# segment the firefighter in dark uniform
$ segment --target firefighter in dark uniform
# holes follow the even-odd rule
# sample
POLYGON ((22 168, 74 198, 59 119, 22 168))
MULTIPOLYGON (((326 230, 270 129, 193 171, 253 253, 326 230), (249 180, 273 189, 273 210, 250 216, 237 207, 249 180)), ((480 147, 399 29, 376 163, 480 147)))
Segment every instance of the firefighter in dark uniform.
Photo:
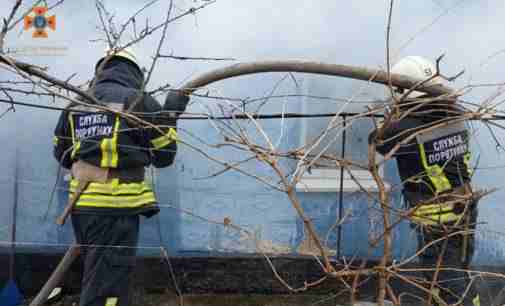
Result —
POLYGON ((152 165, 158 168, 169 167, 173 162, 176 154, 177 144, 176 116, 168 116, 163 110, 179 113, 183 112, 189 100, 188 96, 177 93, 168 93, 163 107, 153 98, 140 90, 144 79, 143 74, 131 49, 126 49, 107 52, 107 62, 102 64, 103 58, 96 65, 95 84, 89 92, 105 106, 120 111, 126 110, 137 101, 132 111, 142 113, 142 119, 160 127, 161 131, 129 121, 111 112, 99 111, 95 108, 76 105, 70 106, 61 114, 54 133, 54 155, 64 168, 71 169, 72 177, 70 188, 71 198, 79 194, 72 214, 72 221, 77 243, 83 245, 84 257, 84 268, 80 306, 129 306, 130 284, 130 274, 134 268, 139 229, 139 216, 151 217, 159 212, 154 194, 150 184, 145 181, 145 167, 152 165))
MULTIPOLYGON (((465 295, 461 305, 481 305, 473 285, 465 296, 466 290, 470 283, 467 273, 449 269, 468 269, 474 250, 474 234, 457 234, 445 239, 450 233, 475 230, 477 214, 477 202, 472 196, 470 167, 469 135, 465 122, 457 121, 432 129, 428 128, 442 122, 447 122, 461 114, 461 109, 454 100, 432 101, 423 105, 423 98, 431 98, 421 92, 413 91, 400 106, 400 114, 410 110, 413 114, 400 120, 391 122, 384 132, 382 139, 377 139, 376 131, 372 132, 369 139, 377 144, 377 151, 383 155, 388 154, 397 144, 402 143, 394 155, 402 182, 404 199, 411 213, 410 217, 418 233, 418 251, 428 244, 434 243, 420 254, 420 262, 423 267, 434 270, 424 272, 428 287, 434 277, 438 259, 442 257, 441 268, 450 268, 438 272, 437 287, 432 292, 434 305, 439 305, 436 301, 440 298, 449 304, 456 303, 465 295), (401 142, 418 131, 423 131, 406 143, 401 142), (433 243, 437 238, 442 241, 433 243)), ((432 77, 437 70, 433 63, 421 57, 410 56, 401 60, 392 68, 392 72, 424 80, 432 77)), ((445 82, 441 77, 435 77, 427 84, 435 84, 445 82)), ((399 97, 405 90, 397 89, 399 97)))

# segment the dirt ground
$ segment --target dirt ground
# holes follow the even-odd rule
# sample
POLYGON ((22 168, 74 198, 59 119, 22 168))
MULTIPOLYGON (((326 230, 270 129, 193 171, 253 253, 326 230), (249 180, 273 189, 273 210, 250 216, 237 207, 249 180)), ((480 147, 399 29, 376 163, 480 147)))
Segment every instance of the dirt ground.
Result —
MULTIPOLYGON (((320 295, 189 295, 183 297, 182 301, 184 306, 299 306, 311 305, 318 306, 337 306, 342 304, 336 304, 335 296, 330 295, 326 296, 320 295)), ((170 293, 168 294, 152 294, 146 295, 134 294, 131 305, 154 306, 181 306, 181 300, 174 295, 170 293)), ((60 306, 78 306, 78 302, 79 296, 65 296, 49 305, 60 306)), ((29 300, 28 299, 23 306, 29 306, 29 300)))

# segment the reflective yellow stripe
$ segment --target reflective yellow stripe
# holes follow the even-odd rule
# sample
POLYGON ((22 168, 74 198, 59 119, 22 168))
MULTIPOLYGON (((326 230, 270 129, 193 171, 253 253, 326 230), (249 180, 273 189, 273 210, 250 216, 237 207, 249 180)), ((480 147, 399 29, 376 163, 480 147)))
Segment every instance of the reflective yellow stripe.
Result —
POLYGON ((54 146, 57 146, 58 144, 58 137, 57 136, 53 136, 53 142, 54 146))
MULTIPOLYGON (((120 188, 113 188, 101 187, 91 186, 86 189, 86 193, 97 193, 115 195, 134 194, 138 194, 152 190, 147 186, 135 186, 135 188, 126 187, 120 188)), ((71 192, 75 192, 77 188, 71 188, 71 192)))
POLYGON ((117 208, 132 208, 139 207, 156 202, 155 198, 154 193, 150 192, 144 195, 132 196, 113 196, 91 195, 81 195, 76 205, 79 206, 94 207, 117 208))
POLYGON ((71 158, 74 158, 75 154, 76 155, 80 148, 81 143, 79 142, 81 141, 79 141, 75 143, 71 154, 71 158))
POLYGON ((466 152, 468 153, 464 154, 463 159, 464 163, 467 168, 467 171, 470 176, 472 173, 471 167, 470 166, 471 154, 470 152, 466 152))
MULTIPOLYGON (((115 179, 108 183, 98 183, 94 182, 90 183, 84 193, 100 193, 113 195, 132 194, 140 194, 151 190, 150 186, 146 182, 132 183, 124 183, 120 184, 118 180, 115 179)), ((77 188, 78 184, 78 180, 72 180, 70 186, 70 191, 75 192, 77 188)))
POLYGON ((103 306, 116 306, 118 301, 118 298, 116 297, 110 297, 106 299, 106 304, 103 306))
POLYGON ((116 202, 123 203, 136 203, 140 201, 154 200, 154 193, 151 191, 145 192, 147 193, 136 195, 113 195, 91 194, 81 194, 80 199, 89 201, 94 200, 103 200, 110 203, 116 202))
POLYGON ((444 224, 457 221, 461 218, 461 215, 456 214, 451 212, 447 213, 438 215, 432 215, 419 217, 415 216, 412 217, 412 221, 418 223, 425 225, 429 225, 444 224))
POLYGON ((118 164, 118 149, 117 151, 118 145, 118 133, 120 125, 120 118, 116 116, 116 120, 114 128, 114 132, 113 137, 111 141, 111 156, 112 154, 111 161, 111 166, 112 168, 116 168, 118 164))
POLYGON ((110 152, 108 148, 109 148, 109 140, 111 139, 106 138, 104 139, 102 139, 100 144, 101 152, 101 161, 100 165, 102 168, 106 168, 109 167, 109 152, 110 152))
MULTIPOLYGON (((146 182, 134 183, 119 183, 118 179, 114 179, 110 182, 106 183, 90 183, 79 199, 76 204, 78 206, 95 207, 116 208, 132 208, 154 203, 157 201, 151 188, 147 184, 146 182)), ((70 186, 71 196, 75 193, 78 184, 78 180, 72 180, 70 186)))
POLYGON ((74 159, 75 156, 78 152, 80 148, 80 141, 77 140, 75 136, 74 129, 74 125, 72 113, 70 113, 69 116, 69 121, 71 128, 72 143, 73 147, 71 154, 71 158, 74 159))
POLYGON ((439 303, 442 302, 444 304, 446 304, 440 296, 440 290, 437 288, 433 288, 431 291, 432 297, 436 305, 443 305, 439 303))
POLYGON ((420 205, 415 211, 414 215, 420 216, 425 215, 435 214, 439 214, 451 211, 453 210, 453 205, 449 204, 431 204, 427 205, 420 205))
POLYGON ((443 204, 431 204, 429 205, 423 205, 417 208, 413 214, 412 219, 414 222, 426 225, 442 224, 457 221, 462 217, 463 213, 457 214, 453 212, 453 205, 443 204))
POLYGON ((170 128, 168 132, 166 134, 152 140, 151 141, 152 144, 155 149, 159 149, 166 146, 175 141, 178 141, 177 131, 174 128, 170 128))
POLYGON ((480 297, 478 294, 472 301, 474 306, 479 306, 481 305, 480 301, 480 297))
POLYGON ((71 133, 72 141, 74 144, 76 140, 75 137, 74 128, 73 117, 71 113, 70 113, 68 118, 71 128, 71 133))
POLYGON ((120 120, 119 117, 116 117, 113 132, 112 138, 106 138, 102 140, 100 144, 101 152, 101 159, 100 166, 104 168, 116 168, 118 163, 118 155, 117 148, 118 132, 120 124, 120 120))
POLYGON ((429 166, 427 160, 424 145, 420 142, 419 147, 421 158, 422 163, 427 175, 435 188, 437 193, 440 193, 451 189, 452 187, 450 182, 443 171, 443 169, 438 165, 429 166))

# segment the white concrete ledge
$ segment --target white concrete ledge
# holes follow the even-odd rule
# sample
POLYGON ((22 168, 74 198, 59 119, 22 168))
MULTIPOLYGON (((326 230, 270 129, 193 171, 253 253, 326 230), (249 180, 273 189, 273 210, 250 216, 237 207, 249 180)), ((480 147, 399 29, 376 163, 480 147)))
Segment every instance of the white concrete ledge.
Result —
MULTIPOLYGON (((310 172, 306 171, 296 186, 296 192, 339 192, 341 187, 340 176, 341 172, 340 169, 312 169, 310 172)), ((377 192, 378 190, 376 183, 368 170, 352 170, 352 176, 346 171, 344 171, 342 188, 344 192, 354 192, 359 191, 363 188, 371 192, 377 192)), ((386 183, 387 190, 390 190, 390 185, 386 183)))

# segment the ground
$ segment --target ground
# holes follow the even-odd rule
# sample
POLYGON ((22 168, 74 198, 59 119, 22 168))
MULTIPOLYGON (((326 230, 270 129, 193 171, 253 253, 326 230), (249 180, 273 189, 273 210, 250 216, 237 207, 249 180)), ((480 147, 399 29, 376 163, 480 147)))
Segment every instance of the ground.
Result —
MULTIPOLYGON (((189 295, 183 297, 183 305, 188 306, 299 306, 311 305, 318 306, 336 306, 334 297, 330 295, 326 296, 322 295, 189 295)), ((137 294, 134 296, 132 305, 155 306, 180 306, 179 299, 173 294, 170 293, 166 294, 153 294, 143 295, 137 294)), ((78 296, 66 296, 51 305, 56 306, 71 306, 78 305, 78 296)), ((365 303, 355 306, 370 306, 376 304, 370 304, 365 303)), ((28 300, 23 306, 30 305, 28 300)))

